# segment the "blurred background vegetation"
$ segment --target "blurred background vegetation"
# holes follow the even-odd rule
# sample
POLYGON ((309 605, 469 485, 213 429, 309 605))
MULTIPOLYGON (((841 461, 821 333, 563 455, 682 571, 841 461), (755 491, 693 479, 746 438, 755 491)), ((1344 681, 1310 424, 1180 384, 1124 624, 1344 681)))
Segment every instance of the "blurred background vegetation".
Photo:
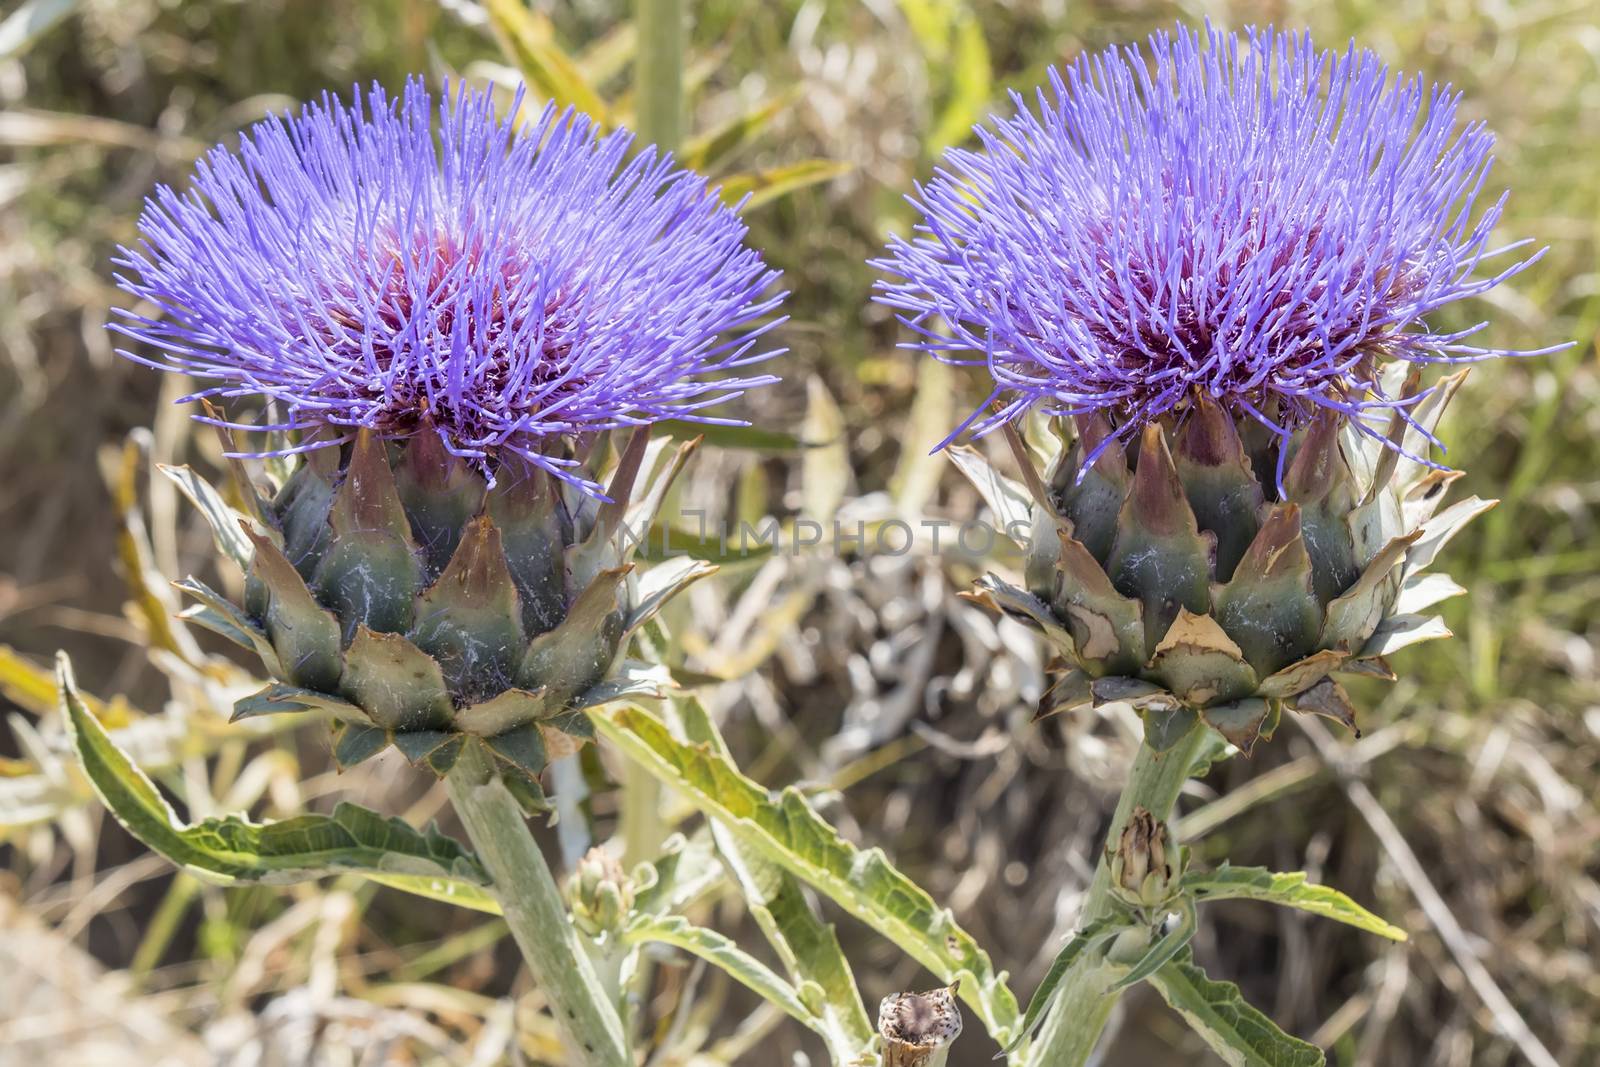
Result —
MULTIPOLYGON (((1398 66, 1455 85, 1500 138, 1492 186, 1512 189, 1501 236, 1550 246, 1543 262, 1465 313, 1492 319, 1487 344, 1532 348, 1575 338, 1565 354, 1479 367, 1447 418, 1448 462, 1466 468, 1465 490, 1504 501, 1451 546, 1444 567, 1472 591, 1446 614, 1459 639, 1404 654, 1400 683, 1361 691, 1371 710, 1361 742, 1296 727, 1193 788, 1182 822, 1199 858, 1308 869, 1414 932, 1401 947, 1285 913, 1218 907, 1196 950, 1287 1029, 1331 1048, 1330 1063, 1449 1065, 1520 1063, 1516 1016, 1566 1065, 1600 1064, 1600 541, 1594 534, 1600 495, 1600 7, 1592 0, 1346 0, 1234 4, 1124 0, 692 0, 690 123, 706 166, 771 195, 747 210, 754 237, 792 289, 783 387, 744 408, 766 429, 844 424, 842 449, 701 456, 693 491, 738 516, 880 503, 963 520, 978 506, 943 459, 922 457, 941 419, 981 398, 976 383, 898 352, 893 318, 870 304, 870 256, 911 217, 902 195, 1010 89, 1030 90, 1052 63, 1183 20, 1309 26, 1326 46, 1354 37, 1398 66)), ((206 535, 145 472, 150 458, 215 465, 217 452, 169 404, 182 387, 116 358, 104 324, 118 299, 108 262, 154 182, 180 182, 196 154, 265 114, 372 79, 394 86, 410 71, 511 82, 529 47, 561 49, 620 115, 630 111, 628 6, 619 0, 537 1, 519 45, 472 0, 28 0, 0 17, 0 704, 11 714, 0 761, 0 1063, 295 1063, 502 1062, 515 1013, 531 1011, 499 923, 357 884, 221 891, 175 875, 89 804, 59 759, 59 727, 42 663, 63 647, 111 720, 150 726, 152 760, 190 810, 247 806, 268 817, 353 797, 421 822, 443 801, 394 760, 335 779, 321 728, 243 736, 214 725, 233 668, 164 628, 167 577, 208 565, 206 535)), ((850 788, 825 810, 856 841, 883 846, 977 935, 1026 996, 1072 921, 1131 743, 1118 722, 1028 723, 1040 665, 1028 638, 953 602, 979 563, 924 553, 890 559, 857 556, 729 575, 684 639, 707 666, 736 662, 754 672, 714 693, 742 766, 764 781, 850 788)), ((702 992, 682 1048, 661 1063, 779 1063, 813 1047, 730 992, 702 992)), ((1151 997, 1136 997, 1107 1063, 1205 1062, 1181 1024, 1151 997)), ((889 945, 846 923, 841 930, 868 999, 932 983, 889 945)), ((588 817, 609 827, 608 764, 591 756, 588 817)), ((993 1052, 974 1031, 951 1063, 987 1063, 993 1052)), ((717 925, 733 931, 745 920, 722 900, 717 925)), ((521 1051, 538 1063, 536 1026, 521 1051)))

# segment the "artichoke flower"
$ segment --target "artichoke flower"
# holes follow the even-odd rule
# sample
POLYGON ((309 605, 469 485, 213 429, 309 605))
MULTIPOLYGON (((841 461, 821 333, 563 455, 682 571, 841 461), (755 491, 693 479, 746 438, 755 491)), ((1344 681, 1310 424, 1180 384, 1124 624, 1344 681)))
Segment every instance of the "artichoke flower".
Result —
POLYGON ((347 105, 331 99, 252 128, 236 153, 218 147, 201 162, 188 194, 160 188, 140 219, 141 245, 121 252, 122 288, 158 310, 125 312, 117 329, 157 352, 128 358, 209 383, 198 394, 233 458, 274 458, 269 470, 299 464, 261 495, 235 462, 243 517, 188 469, 171 472, 212 523, 218 543, 246 572, 241 606, 189 578, 179 584, 200 601, 189 616, 255 651, 276 682, 236 705, 236 716, 318 707, 335 718, 337 762, 348 767, 393 744, 414 764, 444 776, 468 744, 481 744, 507 778, 534 790, 545 762, 591 734, 583 709, 610 699, 659 691, 665 672, 624 659, 630 636, 677 591, 715 568, 683 557, 637 574, 634 553, 694 442, 670 450, 649 428, 661 419, 727 423, 702 409, 776 379, 746 369, 778 352, 756 348, 781 297, 739 219, 697 178, 619 132, 601 137, 586 118, 549 109, 526 127, 496 116, 491 97, 462 89, 437 105, 415 80, 396 101, 379 88, 347 105), (261 427, 211 414, 210 402, 262 395, 274 417, 261 427), (233 431, 267 431, 259 451, 240 453, 233 431))
POLYGON ((1457 129, 1457 96, 1412 77, 1397 77, 1370 51, 1318 52, 1306 35, 1255 30, 1241 36, 1214 29, 1153 35, 1146 50, 1113 50, 1051 75, 1051 91, 978 132, 979 150, 951 149, 945 166, 914 200, 924 217, 913 236, 891 241, 878 294, 920 338, 913 346, 948 362, 984 365, 993 383, 989 399, 954 433, 1004 431, 1026 486, 1011 484, 972 450, 955 457, 1025 544, 1024 588, 985 576, 975 596, 1043 632, 1058 657, 1043 711, 1127 701, 1172 737, 1197 714, 1246 753, 1288 708, 1355 723, 1339 672, 1391 677, 1387 653, 1449 632, 1427 609, 1461 589, 1442 575, 1424 573, 1444 544, 1490 502, 1472 499, 1439 509, 1455 473, 1435 459, 1438 421, 1466 370, 1423 384, 1424 368, 1519 353, 1473 346, 1478 326, 1447 326, 1441 308, 1502 283, 1539 257, 1513 258, 1492 275, 1481 264, 1520 246, 1489 247, 1504 198, 1473 211, 1491 161, 1492 138, 1479 123, 1457 129), (1042 469, 1015 426, 1042 415, 1058 444, 1042 469))

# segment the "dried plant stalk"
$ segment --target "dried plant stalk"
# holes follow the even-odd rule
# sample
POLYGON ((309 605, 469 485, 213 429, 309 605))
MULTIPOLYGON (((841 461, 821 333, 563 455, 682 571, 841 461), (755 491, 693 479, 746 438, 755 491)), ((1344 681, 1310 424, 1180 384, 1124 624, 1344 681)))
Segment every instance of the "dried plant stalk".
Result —
POLYGON ((879 1031, 884 1043, 884 1067, 945 1067, 950 1047, 962 1031, 963 1023, 956 996, 959 982, 948 987, 921 993, 898 993, 885 998, 880 1004, 879 1031))

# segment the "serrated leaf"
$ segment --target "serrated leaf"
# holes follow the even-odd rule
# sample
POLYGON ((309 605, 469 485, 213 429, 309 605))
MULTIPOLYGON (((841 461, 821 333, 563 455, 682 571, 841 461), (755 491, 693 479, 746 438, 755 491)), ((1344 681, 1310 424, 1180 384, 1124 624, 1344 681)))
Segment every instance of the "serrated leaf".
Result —
POLYGON ((1232 983, 1211 981, 1186 952, 1148 978, 1162 996, 1230 1067, 1324 1067, 1324 1054, 1316 1047, 1282 1032, 1271 1020, 1244 1000, 1239 988, 1232 983))
POLYGON ((742 210, 749 211, 809 186, 827 182, 850 172, 852 167, 849 163, 820 159, 809 159, 784 166, 736 173, 722 180, 718 191, 723 201, 731 206, 742 205, 742 210))
POLYGON ((1089 966, 1093 961, 1088 952, 1109 940, 1126 926, 1119 920, 1099 919, 1080 930, 1074 932, 1054 959, 1050 968, 1029 1002, 1026 1013, 1004 1052, 1008 1055, 1013 1052, 1027 1039, 1043 1020, 1052 1005, 1056 991, 1075 968, 1089 966))
MULTIPOLYGON (((490 891, 471 882, 440 877, 434 878, 418 875, 401 875, 376 872, 360 872, 366 880, 414 895, 490 915, 503 915, 503 910, 490 891)), ((530 810, 530 817, 539 812, 530 810)))
POLYGON ((939 908, 928 894, 895 868, 878 849, 862 851, 846 841, 810 807, 802 793, 792 787, 775 796, 740 773, 727 758, 707 744, 694 745, 678 740, 659 719, 637 706, 610 706, 590 713, 598 730, 650 773, 677 790, 703 813, 721 820, 767 858, 814 887, 901 948, 945 982, 961 981, 961 995, 997 1041, 1009 1041, 1018 1013, 1016 1001, 988 957, 946 909, 939 908))
POLYGON ((679 948, 717 967, 729 976, 810 1029, 816 1030, 820 1021, 802 1002, 795 988, 759 961, 743 951, 731 940, 718 932, 694 925, 681 916, 639 916, 622 931, 621 939, 624 944, 660 943, 679 948))
POLYGON ((1227 899, 1248 899, 1265 901, 1323 916, 1396 941, 1408 940, 1405 931, 1385 921, 1332 887, 1311 883, 1304 872, 1276 873, 1260 867, 1234 867, 1225 865, 1213 872, 1189 872, 1183 879, 1183 890, 1193 892, 1198 902, 1227 899))
MULTIPOLYGON (((820 992, 820 1004, 812 1005, 818 1016, 818 1030, 835 1062, 845 1063, 871 1042, 874 1033, 853 974, 832 925, 824 923, 813 911, 798 881, 783 868, 768 860, 721 822, 713 820, 709 823, 718 854, 742 893, 754 918, 797 986, 814 985, 820 992)), ((675 702, 687 736, 694 742, 708 744, 726 757, 726 746, 713 721, 696 699, 686 698, 675 702)))
POLYGON ((389 818, 352 804, 340 803, 331 815, 304 815, 276 822, 254 823, 236 814, 189 824, 182 822, 148 777, 121 751, 79 697, 65 656, 58 660, 58 679, 62 704, 80 764, 102 802, 133 836, 174 863, 211 882, 285 884, 344 873, 382 876, 386 884, 432 897, 485 903, 488 877, 473 856, 457 842, 434 831, 419 831, 397 818, 389 818), (459 884, 445 893, 436 885, 442 881, 459 884))

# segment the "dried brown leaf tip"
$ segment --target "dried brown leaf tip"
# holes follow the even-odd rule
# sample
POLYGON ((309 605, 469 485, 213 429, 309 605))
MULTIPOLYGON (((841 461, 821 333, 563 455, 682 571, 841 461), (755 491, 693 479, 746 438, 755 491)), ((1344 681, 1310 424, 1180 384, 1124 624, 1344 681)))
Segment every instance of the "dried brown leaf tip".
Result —
POLYGON ((963 1021, 956 997, 958 982, 950 986, 921 993, 897 993, 885 998, 880 1004, 879 1032, 884 1044, 884 1067, 942 1067, 946 1062, 949 1047, 962 1032, 963 1021))

